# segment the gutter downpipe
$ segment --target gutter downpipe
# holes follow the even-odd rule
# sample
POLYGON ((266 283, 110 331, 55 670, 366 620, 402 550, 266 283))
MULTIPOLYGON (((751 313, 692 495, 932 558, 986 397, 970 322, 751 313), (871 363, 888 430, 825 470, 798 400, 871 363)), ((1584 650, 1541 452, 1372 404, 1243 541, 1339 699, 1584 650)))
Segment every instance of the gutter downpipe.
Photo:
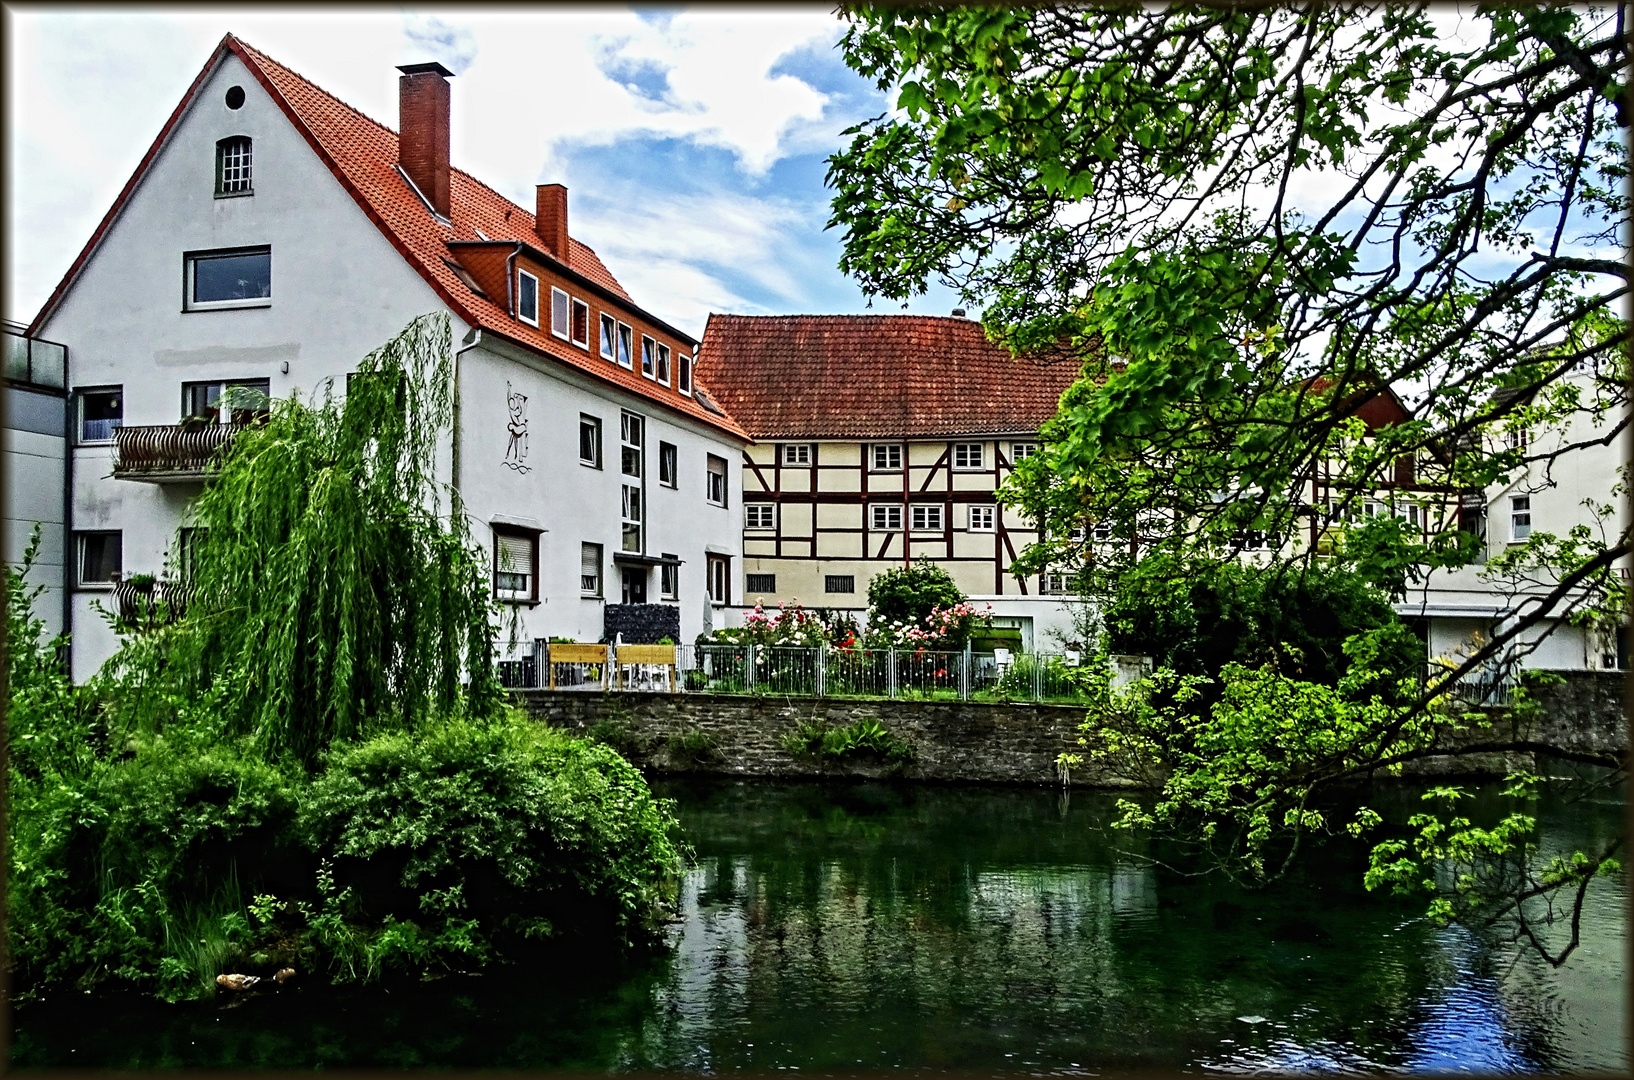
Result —
POLYGON ((483 333, 480 327, 473 327, 467 343, 455 350, 454 358, 452 407, 451 460, 451 485, 456 493, 460 493, 460 445, 461 411, 460 378, 461 360, 465 351, 480 347, 483 343, 483 333))

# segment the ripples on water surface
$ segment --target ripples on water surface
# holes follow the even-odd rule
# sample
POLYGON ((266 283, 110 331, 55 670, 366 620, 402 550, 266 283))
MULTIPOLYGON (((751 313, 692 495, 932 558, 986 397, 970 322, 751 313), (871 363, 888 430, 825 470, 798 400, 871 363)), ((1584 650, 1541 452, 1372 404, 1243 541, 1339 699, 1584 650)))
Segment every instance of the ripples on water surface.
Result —
MULTIPOLYGON (((579 963, 353 991, 298 984, 233 1005, 172 1006, 119 998, 51 1000, 14 1013, 16 1065, 135 1066, 431 1065, 709 1071, 798 1069, 927 1068, 1084 1072, 1151 1066, 1212 1070, 1627 1071, 1623 968, 1626 901, 1622 876, 1591 888, 1582 946, 1562 969, 1486 949, 1466 932, 1428 927, 1413 906, 1362 893, 1357 849, 1317 851, 1293 884, 1260 894, 1156 870, 1115 850, 1109 797, 1027 790, 717 782, 659 782, 661 792, 675 798, 699 861, 685 881, 670 952, 629 965, 579 963)), ((1600 803, 1540 812, 1550 845, 1583 846, 1621 826, 1624 804, 1610 797, 1600 803)))

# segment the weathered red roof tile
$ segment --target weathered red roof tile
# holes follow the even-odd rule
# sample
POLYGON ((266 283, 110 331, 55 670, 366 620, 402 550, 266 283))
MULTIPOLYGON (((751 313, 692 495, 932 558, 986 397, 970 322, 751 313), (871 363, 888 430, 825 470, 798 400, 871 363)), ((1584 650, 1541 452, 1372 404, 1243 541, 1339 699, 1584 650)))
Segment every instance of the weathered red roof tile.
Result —
POLYGON ((910 315, 822 315, 750 316, 711 314, 700 349, 698 377, 721 404, 755 439, 928 437, 1035 432, 1055 412, 1060 395, 1078 377, 1081 363, 1074 357, 1020 358, 989 342, 980 323, 963 318, 910 315))

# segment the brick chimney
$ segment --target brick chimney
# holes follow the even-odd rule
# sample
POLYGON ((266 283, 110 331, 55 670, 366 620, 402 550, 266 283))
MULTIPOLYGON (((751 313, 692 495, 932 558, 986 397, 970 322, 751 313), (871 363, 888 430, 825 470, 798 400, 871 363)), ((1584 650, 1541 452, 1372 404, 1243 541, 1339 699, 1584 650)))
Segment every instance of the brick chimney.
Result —
POLYGON ((451 200, 450 155, 450 87, 446 79, 454 74, 438 62, 398 66, 402 74, 399 86, 399 164, 437 213, 446 219, 450 216, 451 200))
POLYGON ((555 256, 564 263, 570 263, 569 245, 567 189, 562 184, 545 184, 536 186, 536 219, 535 230, 545 250, 555 256))

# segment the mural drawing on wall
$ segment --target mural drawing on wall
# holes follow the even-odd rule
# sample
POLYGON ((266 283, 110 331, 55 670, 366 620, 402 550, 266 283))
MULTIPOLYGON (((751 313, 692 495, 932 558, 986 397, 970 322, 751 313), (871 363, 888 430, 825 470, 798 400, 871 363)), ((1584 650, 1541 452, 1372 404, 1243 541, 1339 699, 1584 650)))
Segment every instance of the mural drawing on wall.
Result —
POLYGON ((509 416, 507 428, 509 437, 504 464, 520 473, 527 473, 531 468, 524 463, 528 452, 528 438, 527 419, 525 410, 527 397, 513 390, 507 380, 507 401, 509 416))

